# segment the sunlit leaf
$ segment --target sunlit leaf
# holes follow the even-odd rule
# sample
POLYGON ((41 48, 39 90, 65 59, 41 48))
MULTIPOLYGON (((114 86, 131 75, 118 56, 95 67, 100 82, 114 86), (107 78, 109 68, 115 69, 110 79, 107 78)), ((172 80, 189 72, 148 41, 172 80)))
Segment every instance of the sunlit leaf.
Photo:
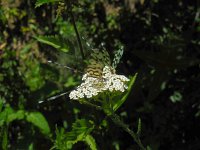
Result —
MULTIPOLYGON (((72 125, 72 130, 66 134, 67 146, 67 147, 71 147, 76 143, 80 141, 85 141, 87 136, 88 136, 93 129, 94 128, 93 123, 87 120, 83 119, 79 120, 75 120, 77 121, 72 125)), ((91 143, 90 144, 92 144, 92 145, 94 149, 94 143, 91 143)), ((87 142, 85 143, 89 144, 88 142, 89 142, 88 140, 87 142)), ((91 142, 93 141, 90 141, 90 143, 91 142)))
POLYGON ((31 143, 28 148, 28 150, 34 150, 34 148, 33 143, 31 143))
POLYGON ((67 149, 67 146, 65 138, 66 135, 65 130, 66 129, 62 128, 59 130, 56 126, 56 141, 55 139, 54 146, 49 150, 57 149, 61 150, 62 149, 67 149))
POLYGON ((35 4, 35 8, 40 7, 40 6, 45 4, 61 1, 59 0, 37 0, 35 4))
POLYGON ((13 114, 8 115, 7 120, 8 123, 14 121, 15 120, 19 120, 23 119, 25 114, 24 110, 19 110, 16 112, 11 113, 13 114))
POLYGON ((113 110, 116 111, 126 100, 131 90, 133 85, 135 82, 137 76, 137 72, 130 80, 129 86, 127 90, 127 91, 123 97, 116 102, 113 106, 113 110))
POLYGON ((50 35, 52 36, 41 36, 35 37, 39 42, 49 45, 64 52, 68 52, 72 44, 71 43, 69 40, 63 38, 56 35, 54 36, 50 35))
POLYGON ((79 119, 75 121, 72 126, 72 130, 68 132, 65 132, 64 128, 61 128, 61 130, 56 129, 56 139, 54 145, 51 149, 58 149, 62 150, 64 149, 69 150, 67 149, 72 149, 73 145, 80 141, 84 142, 89 145, 89 146, 92 150, 96 150, 96 145, 95 141, 91 135, 90 134, 94 127, 93 122, 85 119, 79 119))
POLYGON ((87 135, 85 139, 85 141, 89 146, 91 150, 97 150, 97 148, 95 140, 91 135, 87 135))
POLYGON ((7 120, 8 116, 14 113, 13 109, 11 107, 7 106, 6 105, 5 110, 4 108, 2 112, 0 112, 0 126, 2 126, 6 121, 7 123, 7 120))
POLYGON ((41 131, 41 132, 45 134, 49 134, 50 132, 50 128, 47 121, 43 115, 39 112, 30 112, 32 113, 27 113, 26 116, 27 121, 33 124, 38 127, 41 131))
POLYGON ((82 140, 92 131, 93 127, 93 123, 87 120, 84 119, 78 120, 74 123, 73 122, 72 129, 71 131, 67 133, 67 137, 66 137, 68 141, 73 141, 75 143, 78 141, 82 140))

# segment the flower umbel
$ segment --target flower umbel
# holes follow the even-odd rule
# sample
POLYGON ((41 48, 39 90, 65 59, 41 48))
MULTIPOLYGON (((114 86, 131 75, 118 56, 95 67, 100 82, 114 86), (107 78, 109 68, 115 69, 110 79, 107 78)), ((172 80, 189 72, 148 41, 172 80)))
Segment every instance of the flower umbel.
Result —
POLYGON ((114 73, 113 72, 111 67, 107 66, 106 65, 103 69, 102 76, 101 78, 92 77, 87 73, 83 75, 82 80, 83 81, 85 81, 79 85, 76 90, 71 91, 71 92, 69 95, 70 99, 76 99, 74 100, 81 98, 90 98, 97 95, 102 92, 106 91, 115 92, 113 91, 118 91, 123 92, 128 88, 126 84, 129 80, 128 78, 123 75, 118 75, 114 73))

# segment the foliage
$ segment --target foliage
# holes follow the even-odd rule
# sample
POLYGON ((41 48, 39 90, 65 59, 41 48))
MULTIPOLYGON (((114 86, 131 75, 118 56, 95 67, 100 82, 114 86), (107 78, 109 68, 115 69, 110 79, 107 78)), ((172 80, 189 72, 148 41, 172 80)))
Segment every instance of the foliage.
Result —
POLYGON ((80 141, 87 143, 92 150, 96 150, 96 145, 95 141, 91 135, 90 134, 94 127, 93 122, 83 119, 80 120, 75 120, 77 121, 72 124, 72 130, 69 132, 65 133, 64 129, 63 128, 59 131, 57 128, 56 135, 56 139, 54 147, 51 149, 61 149, 59 150, 71 149, 73 145, 80 141))
POLYGON ((70 48, 71 48, 71 49, 73 48, 72 45, 69 40, 60 38, 57 36, 38 36, 40 37, 36 37, 36 38, 39 42, 44 43, 51 46, 64 52, 68 52, 70 48), (69 49, 69 45, 70 47, 69 49))
POLYGON ((42 5, 51 3, 60 1, 62 0, 37 0, 35 4, 35 7, 40 7, 42 5))
POLYGON ((3 104, 3 101, 0 101, 1 108, 0 115, 0 126, 1 132, 0 136, 2 143, 1 141, 2 147, 2 149, 8 149, 8 144, 9 144, 8 140, 8 136, 9 132, 8 129, 10 125, 14 122, 18 120, 24 120, 24 121, 32 123, 32 125, 33 125, 39 128, 41 132, 45 135, 49 135, 50 133, 50 129, 48 123, 43 115, 39 112, 28 112, 24 110, 17 110, 17 111, 12 109, 8 104, 6 105, 3 104))
POLYGON ((127 90, 126 94, 123 94, 125 95, 121 98, 118 98, 116 102, 116 100, 114 100, 113 110, 116 111, 119 107, 120 109, 120 107, 126 100, 128 96, 131 91, 132 87, 135 82, 137 75, 136 73, 130 80, 129 87, 127 90))
POLYGON ((47 0, 24 1, 2 0, 0 4, 0 131, 0 149, 87 149, 137 149, 142 142, 146 150, 188 149, 186 150, 200 149, 199 144, 200 137, 198 131, 200 121, 199 86, 199 45, 199 22, 199 1, 179 1, 149 0, 103 1, 97 0, 93 1, 83 0, 79 1, 47 0), (118 65, 115 72, 130 76, 129 89, 123 94, 115 93, 109 102, 95 102, 82 99, 79 103, 69 100, 68 95, 62 96, 62 91, 68 93, 80 84, 85 67, 82 56, 74 27, 74 21, 79 32, 82 44, 86 59, 92 48, 87 46, 87 42, 91 44, 93 48, 102 49, 102 43, 113 60, 117 54, 119 59, 114 60, 118 65), (49 60, 56 63, 48 64, 49 60), (121 49, 123 45, 123 57, 121 49), (131 137, 135 138, 134 143, 131 137))

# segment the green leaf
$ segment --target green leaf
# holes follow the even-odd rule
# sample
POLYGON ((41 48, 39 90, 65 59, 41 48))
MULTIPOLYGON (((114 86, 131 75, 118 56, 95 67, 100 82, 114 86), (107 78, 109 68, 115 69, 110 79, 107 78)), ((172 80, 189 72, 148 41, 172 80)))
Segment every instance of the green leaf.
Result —
POLYGON ((13 112, 13 113, 7 116, 7 123, 9 123, 15 120, 19 120, 23 119, 25 114, 24 110, 18 110, 17 112, 13 112))
POLYGON ((53 36, 52 35, 48 36, 43 36, 35 37, 39 42, 49 45, 64 52, 68 52, 71 47, 72 47, 72 43, 68 40, 61 37, 57 35, 53 36))
POLYGON ((67 149, 66 143, 65 140, 66 142, 65 137, 65 130, 66 129, 62 128, 59 130, 56 126, 56 132, 55 130, 56 135, 56 139, 55 139, 53 147, 52 146, 50 150, 57 149, 61 149, 59 150, 63 149, 63 150, 67 149))
POLYGON ((3 106, 3 98, 2 100, 0 96, 0 113, 1 113, 3 106))
POLYGON ((137 135, 140 136, 141 134, 141 130, 142 126, 141 119, 139 117, 137 130, 137 135))
POLYGON ((90 135, 87 135, 85 139, 85 141, 89 146, 91 150, 97 150, 95 139, 90 135))
POLYGON ((6 108, 2 110, 4 111, 0 112, 0 126, 2 126, 6 121, 7 123, 7 120, 8 116, 14 113, 13 109, 9 106, 8 105, 4 107, 6 108))
POLYGON ((125 95, 120 99, 113 105, 113 110, 116 111, 126 100, 131 90, 133 85, 135 82, 137 76, 137 72, 131 79, 129 85, 129 86, 125 95))
POLYGON ((65 128, 61 128, 61 130, 56 129, 56 139, 54 145, 51 149, 56 149, 65 150, 72 149, 73 145, 78 142, 80 141, 84 142, 88 144, 92 150, 96 150, 96 145, 95 141, 92 136, 89 135, 93 129, 94 127, 94 126, 93 122, 85 119, 80 119, 76 120, 72 125, 72 129, 71 131, 66 133, 64 129, 65 128))
POLYGON ((152 150, 150 146, 147 146, 147 150, 152 150))
POLYGON ((35 4, 35 8, 40 7, 42 5, 54 2, 57 2, 61 0, 37 0, 35 4))
POLYGON ((27 113, 26 116, 27 121, 38 127, 41 131, 41 132, 45 134, 49 134, 50 132, 50 128, 47 121, 43 115, 39 112, 30 112, 32 113, 27 113))
MULTIPOLYGON (((94 127, 93 122, 83 119, 79 120, 75 120, 77 121, 74 123, 73 122, 72 129, 72 130, 66 134, 67 146, 68 148, 73 146, 76 143, 80 141, 85 141, 87 136, 88 136, 93 129, 94 127)), ((90 142, 92 142, 91 140, 90 142)), ((92 146, 94 146, 93 144, 92 146)))
POLYGON ((170 100, 174 103, 179 102, 182 100, 182 94, 178 91, 174 91, 174 94, 170 96, 170 100))
POLYGON ((4 79, 4 75, 0 73, 0 81, 3 81, 4 79))
POLYGON ((8 143, 8 132, 6 127, 4 127, 3 132, 2 146, 2 148, 3 150, 7 150, 8 148, 7 149, 8 143), (5 130, 5 128, 6 128, 6 129, 5 130))
POLYGON ((83 119, 79 119, 81 120, 76 120, 76 121, 74 124, 73 122, 72 129, 71 131, 67 133, 67 141, 73 141, 73 143, 75 143, 82 140, 93 130, 94 126, 93 127, 93 122, 83 119))
POLYGON ((34 148, 33 143, 31 143, 28 148, 28 150, 34 150, 34 148))

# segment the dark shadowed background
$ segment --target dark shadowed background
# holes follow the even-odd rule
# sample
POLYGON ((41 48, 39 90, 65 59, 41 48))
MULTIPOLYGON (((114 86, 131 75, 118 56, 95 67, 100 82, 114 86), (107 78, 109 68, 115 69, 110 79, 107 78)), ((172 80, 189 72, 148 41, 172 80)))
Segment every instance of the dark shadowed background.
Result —
MULTIPOLYGON (((117 73, 132 76, 137 72, 138 76, 131 92, 127 100, 117 112, 128 126, 135 131, 137 127, 138 118, 141 118, 142 124, 142 128, 141 139, 144 145, 150 145, 152 150, 200 150, 200 134, 199 130, 200 120, 200 65, 200 3, 196 0, 126 0, 122 1, 118 0, 96 0, 92 1, 88 0, 77 0, 73 2, 73 14, 80 34, 85 40, 82 40, 83 46, 86 40, 98 49, 102 42, 112 57, 113 51, 123 45, 124 47, 124 54, 117 68, 117 73)), ((69 100, 68 95, 63 96, 51 101, 46 101, 50 97, 71 90, 81 82, 81 74, 68 69, 47 63, 48 59, 81 71, 85 70, 83 65, 79 60, 80 56, 79 52, 73 59, 65 52, 59 51, 52 47, 38 42, 35 37, 42 35, 58 35, 75 42, 75 45, 65 44, 63 40, 63 46, 70 50, 77 50, 76 35, 72 23, 72 19, 67 11, 62 12, 63 16, 55 16, 60 7, 59 4, 52 3, 35 8, 35 0, 28 0, 24 1, 16 0, 1 0, 0 11, 0 101, 4 102, 0 105, 0 140, 2 149, 24 150, 29 149, 44 150, 49 149, 54 145, 55 133, 56 128, 63 128, 68 131, 75 120, 82 118, 92 119, 98 126, 105 117, 104 115, 96 110, 84 105, 79 104, 78 102, 69 100), (5 122, 5 116, 11 112, 19 112, 40 112, 47 121, 50 127, 51 139, 45 133, 40 131, 42 127, 36 128, 32 122, 20 115, 16 117, 6 118, 13 120, 5 122)), ((114 124, 107 118, 106 123, 100 128, 96 128, 92 133, 99 150, 134 150, 138 148, 129 135, 114 124)), ((72 149, 89 149, 84 143, 80 142, 74 145, 72 149)))

